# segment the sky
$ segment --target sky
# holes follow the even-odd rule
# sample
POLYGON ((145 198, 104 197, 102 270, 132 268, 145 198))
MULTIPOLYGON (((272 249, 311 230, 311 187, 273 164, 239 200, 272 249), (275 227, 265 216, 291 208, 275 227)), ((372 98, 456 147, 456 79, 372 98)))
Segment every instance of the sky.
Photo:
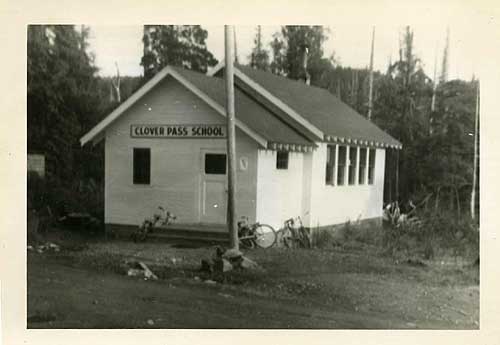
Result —
MULTIPOLYGON (((95 56, 95 62, 102 77, 116 74, 115 61, 118 65, 121 75, 137 76, 142 74, 142 68, 140 64, 142 53, 142 26, 90 26, 91 32, 89 41, 91 50, 95 56)), ((324 45, 324 52, 327 57, 333 53, 340 64, 345 67, 363 68, 368 66, 369 62, 372 26, 350 25, 328 26, 329 38, 324 45)), ((459 78, 470 80, 475 72, 478 57, 474 54, 480 50, 480 42, 475 34, 470 31, 467 25, 450 26, 449 71, 449 79, 459 78)), ((437 72, 439 76, 446 35, 447 26, 418 25, 413 27, 415 54, 421 59, 425 72, 432 78, 434 74, 434 62, 437 55, 437 72)), ((399 37, 404 28, 400 26, 389 25, 385 26, 377 25, 375 35, 374 68, 380 71, 385 71, 390 59, 395 60, 398 56, 399 37)), ((256 31, 256 26, 235 26, 236 34, 238 55, 240 62, 244 63, 248 61, 256 31)), ((220 62, 224 56, 224 30, 222 26, 203 26, 208 32, 207 47, 220 62)), ((274 33, 279 31, 279 26, 262 26, 262 31, 264 44, 268 47, 274 33)))

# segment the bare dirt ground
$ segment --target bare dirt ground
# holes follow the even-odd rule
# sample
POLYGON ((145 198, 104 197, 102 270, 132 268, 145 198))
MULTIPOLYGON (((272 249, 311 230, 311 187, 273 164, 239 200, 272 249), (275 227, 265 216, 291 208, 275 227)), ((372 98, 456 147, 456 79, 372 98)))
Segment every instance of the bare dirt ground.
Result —
POLYGON ((211 258, 213 247, 181 248, 163 243, 145 243, 93 241, 84 246, 65 242, 60 253, 28 253, 28 328, 229 328, 398 329, 479 329, 479 267, 455 260, 426 262, 422 264, 400 262, 374 253, 368 248, 324 250, 284 249, 252 250, 244 254, 258 262, 266 271, 233 271, 219 277, 208 277, 199 271, 201 258, 211 258), (122 263, 125 258, 134 258, 144 262, 161 278, 155 281, 126 276, 122 263), (205 282, 210 278, 217 282, 205 282))

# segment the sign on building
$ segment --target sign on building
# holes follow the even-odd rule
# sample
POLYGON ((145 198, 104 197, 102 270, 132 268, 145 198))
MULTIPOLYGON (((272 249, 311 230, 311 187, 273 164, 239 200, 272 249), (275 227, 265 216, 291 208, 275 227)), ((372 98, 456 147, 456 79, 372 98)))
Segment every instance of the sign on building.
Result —
POLYGON ((42 154, 28 154, 27 157, 27 168, 28 172, 36 172, 41 178, 45 177, 45 156, 42 154))
POLYGON ((150 124, 133 124, 131 127, 131 137, 136 138, 187 138, 191 139, 196 138, 204 139, 209 138, 226 138, 226 125, 220 125, 194 124, 186 125, 172 125, 150 124))

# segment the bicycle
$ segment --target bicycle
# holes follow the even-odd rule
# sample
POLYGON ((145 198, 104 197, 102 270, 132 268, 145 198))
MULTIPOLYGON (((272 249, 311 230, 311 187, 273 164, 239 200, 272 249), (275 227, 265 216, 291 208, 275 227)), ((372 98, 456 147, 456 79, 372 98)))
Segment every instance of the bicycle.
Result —
POLYGON ((307 248, 311 248, 312 244, 310 230, 304 227, 301 218, 297 217, 298 218, 292 218, 285 220, 283 229, 282 230, 282 240, 284 245, 288 248, 298 247, 307 248))
POLYGON ((146 240, 148 234, 152 233, 154 228, 158 226, 167 226, 173 222, 177 217, 171 213, 163 208, 164 207, 159 206, 160 213, 155 213, 152 218, 146 218, 141 225, 138 230, 131 235, 134 242, 142 242, 146 240))
POLYGON ((238 227, 238 238, 241 245, 245 247, 253 249, 256 246, 265 249, 269 248, 275 245, 277 239, 277 235, 275 230, 270 225, 257 223, 249 224, 248 217, 240 217, 243 219, 237 223, 238 227))

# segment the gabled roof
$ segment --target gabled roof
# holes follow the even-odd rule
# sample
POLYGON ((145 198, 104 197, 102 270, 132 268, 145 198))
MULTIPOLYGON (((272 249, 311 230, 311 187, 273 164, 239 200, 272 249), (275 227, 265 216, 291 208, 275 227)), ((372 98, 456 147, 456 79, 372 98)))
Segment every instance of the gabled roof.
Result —
MULTIPOLYGON (((311 146, 315 146, 315 144, 293 129, 270 112, 262 107, 261 105, 241 91, 235 88, 235 116, 250 128, 258 133, 270 143, 292 144, 311 146)), ((200 90, 208 95, 212 99, 221 105, 225 104, 225 82, 220 78, 209 77, 203 74, 177 67, 172 68, 194 85, 200 90)))
MULTIPOLYGON (((251 68, 247 66, 237 65, 235 69, 235 80, 254 90, 288 114, 292 120, 298 115, 303 118, 305 126, 310 126, 311 130, 322 134, 322 140, 336 142, 342 142, 385 147, 401 148, 401 143, 350 107, 325 89, 307 85, 303 82, 293 80, 267 72, 251 68)), ((224 65, 220 63, 209 75, 219 74, 224 65)))
MULTIPOLYGON (((116 120, 129 108, 160 82, 168 76, 173 77, 188 89, 202 99, 222 116, 226 116, 224 105, 225 101, 225 88, 224 81, 219 78, 212 78, 200 73, 190 71, 177 67, 167 66, 144 85, 80 139, 82 147, 89 141, 98 142, 103 138, 106 128, 116 120)), ((270 147, 273 143, 288 144, 289 148, 299 150, 316 145, 284 123, 239 90, 235 90, 235 102, 236 126, 256 141, 263 147, 270 147)))

